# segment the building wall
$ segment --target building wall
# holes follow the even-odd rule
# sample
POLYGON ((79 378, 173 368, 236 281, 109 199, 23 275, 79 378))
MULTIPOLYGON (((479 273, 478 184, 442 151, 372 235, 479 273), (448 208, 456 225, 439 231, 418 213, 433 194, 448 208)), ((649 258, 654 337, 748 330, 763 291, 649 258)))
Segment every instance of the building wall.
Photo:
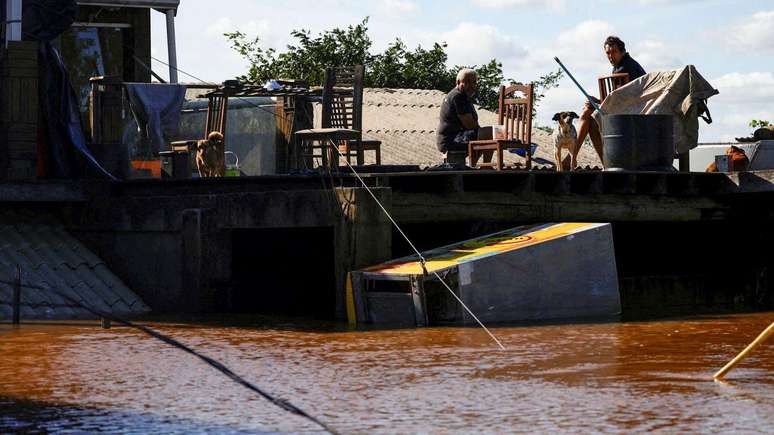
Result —
MULTIPOLYGON (((123 62, 124 67, 123 81, 150 82, 151 78, 150 72, 134 60, 132 53, 147 66, 151 66, 151 40, 150 9, 140 8, 132 8, 110 9, 97 7, 81 6, 78 11, 77 22, 106 23, 119 23, 128 24, 132 27, 125 31, 125 46, 123 62)), ((71 63, 72 59, 64 58, 66 64, 71 63)))

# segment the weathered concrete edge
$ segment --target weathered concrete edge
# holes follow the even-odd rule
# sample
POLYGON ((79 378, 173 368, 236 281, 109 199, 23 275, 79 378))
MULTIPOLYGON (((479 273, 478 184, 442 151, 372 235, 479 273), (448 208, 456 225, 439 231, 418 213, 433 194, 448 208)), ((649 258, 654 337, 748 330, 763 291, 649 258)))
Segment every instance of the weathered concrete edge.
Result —
POLYGON ((0 203, 31 203, 54 202, 69 203, 86 202, 90 200, 92 195, 86 190, 81 182, 64 180, 62 181, 9 182, 4 182, 0 183, 0 203))

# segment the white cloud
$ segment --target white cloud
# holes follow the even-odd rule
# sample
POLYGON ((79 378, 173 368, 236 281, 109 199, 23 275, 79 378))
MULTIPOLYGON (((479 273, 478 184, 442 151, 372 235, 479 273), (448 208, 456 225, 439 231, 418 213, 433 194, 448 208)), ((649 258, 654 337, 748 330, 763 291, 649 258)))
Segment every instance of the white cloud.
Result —
POLYGON ((722 99, 730 103, 749 103, 770 105, 774 99, 774 74, 771 72, 758 72, 744 73, 732 72, 719 77, 713 80, 712 84, 721 91, 722 99))
POLYGON ((767 52, 774 52, 774 10, 772 11, 762 11, 740 20, 729 28, 723 29, 715 34, 716 38, 722 40, 731 49, 737 49, 741 48, 746 50, 755 51, 759 50, 767 52))
POLYGON ((552 45, 549 52, 559 56, 565 64, 577 71, 594 71, 598 74, 610 67, 602 48, 603 42, 608 35, 616 33, 613 25, 605 21, 596 20, 582 21, 571 29, 563 32, 558 35, 556 40, 552 45))
POLYGON ((401 16, 403 15, 417 12, 419 10, 419 6, 415 2, 408 0, 386 0, 382 5, 383 11, 389 15, 394 16, 401 16))
POLYGON ((211 23, 206 27, 205 34, 210 37, 215 36, 219 36, 226 32, 233 30, 233 24, 230 18, 226 17, 222 17, 217 19, 211 23))
POLYGON ((770 104, 774 97, 774 75, 770 72, 756 72, 746 73, 732 72, 710 80, 710 83, 718 89, 720 93, 716 96, 711 98, 708 105, 713 116, 714 123, 710 125, 701 124, 701 141, 730 141, 735 137, 748 136, 752 129, 747 125, 751 119, 762 119, 774 121, 774 107, 770 104))
POLYGON ((562 11, 567 5, 567 0, 473 0, 474 4, 482 7, 491 8, 531 7, 540 7, 555 11, 562 11))
POLYGON ((445 41, 448 45, 447 50, 450 65, 458 64, 467 65, 476 64, 480 65, 489 61, 494 58, 504 62, 509 60, 522 58, 527 55, 527 49, 519 44, 510 37, 494 26, 467 22, 462 22, 452 30, 438 35, 436 40, 445 41))
POLYGON ((649 5, 682 4, 690 3, 695 2, 702 1, 700 0, 637 0, 639 4, 649 5))
POLYGON ((627 49, 631 52, 633 57, 641 64, 646 71, 653 71, 675 69, 685 64, 681 59, 672 52, 670 48, 665 45, 662 41, 658 40, 649 39, 636 44, 633 49, 627 49))

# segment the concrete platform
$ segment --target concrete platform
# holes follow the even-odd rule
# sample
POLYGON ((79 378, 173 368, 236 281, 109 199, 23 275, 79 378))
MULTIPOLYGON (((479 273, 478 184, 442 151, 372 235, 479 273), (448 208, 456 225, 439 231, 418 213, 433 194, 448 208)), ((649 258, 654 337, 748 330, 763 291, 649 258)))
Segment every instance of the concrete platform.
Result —
POLYGON ((473 320, 434 275, 440 275, 468 307, 484 322, 492 323, 537 320, 613 317, 620 314, 621 308, 611 226, 607 224, 583 223, 560 223, 515 228, 424 252, 427 274, 423 270, 417 256, 409 256, 351 273, 351 292, 348 296, 350 319, 361 323, 398 324, 422 326, 436 324, 474 324, 473 320))

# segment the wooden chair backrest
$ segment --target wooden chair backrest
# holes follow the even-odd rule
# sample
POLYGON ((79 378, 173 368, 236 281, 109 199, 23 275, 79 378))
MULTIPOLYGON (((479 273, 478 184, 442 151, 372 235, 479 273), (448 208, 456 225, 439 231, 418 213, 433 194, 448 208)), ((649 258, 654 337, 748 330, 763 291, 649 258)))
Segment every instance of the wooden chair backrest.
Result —
POLYGON ((364 69, 362 65, 326 68, 323 90, 323 100, 321 126, 325 128, 334 128, 362 130, 362 114, 364 69))
POLYGON ((534 85, 530 83, 526 85, 518 84, 500 87, 499 102, 498 123, 505 126, 505 139, 518 140, 525 144, 531 143, 532 116, 532 112, 534 100, 534 85), (524 96, 518 97, 513 94, 519 92, 524 96))
POLYGON ((219 131, 225 138, 226 132, 226 118, 228 107, 228 96, 209 96, 208 109, 206 121, 204 138, 207 138, 210 133, 214 131, 219 131))
POLYGON ((629 82, 629 77, 628 73, 618 73, 598 78, 599 88, 600 101, 604 101, 607 95, 629 82))

